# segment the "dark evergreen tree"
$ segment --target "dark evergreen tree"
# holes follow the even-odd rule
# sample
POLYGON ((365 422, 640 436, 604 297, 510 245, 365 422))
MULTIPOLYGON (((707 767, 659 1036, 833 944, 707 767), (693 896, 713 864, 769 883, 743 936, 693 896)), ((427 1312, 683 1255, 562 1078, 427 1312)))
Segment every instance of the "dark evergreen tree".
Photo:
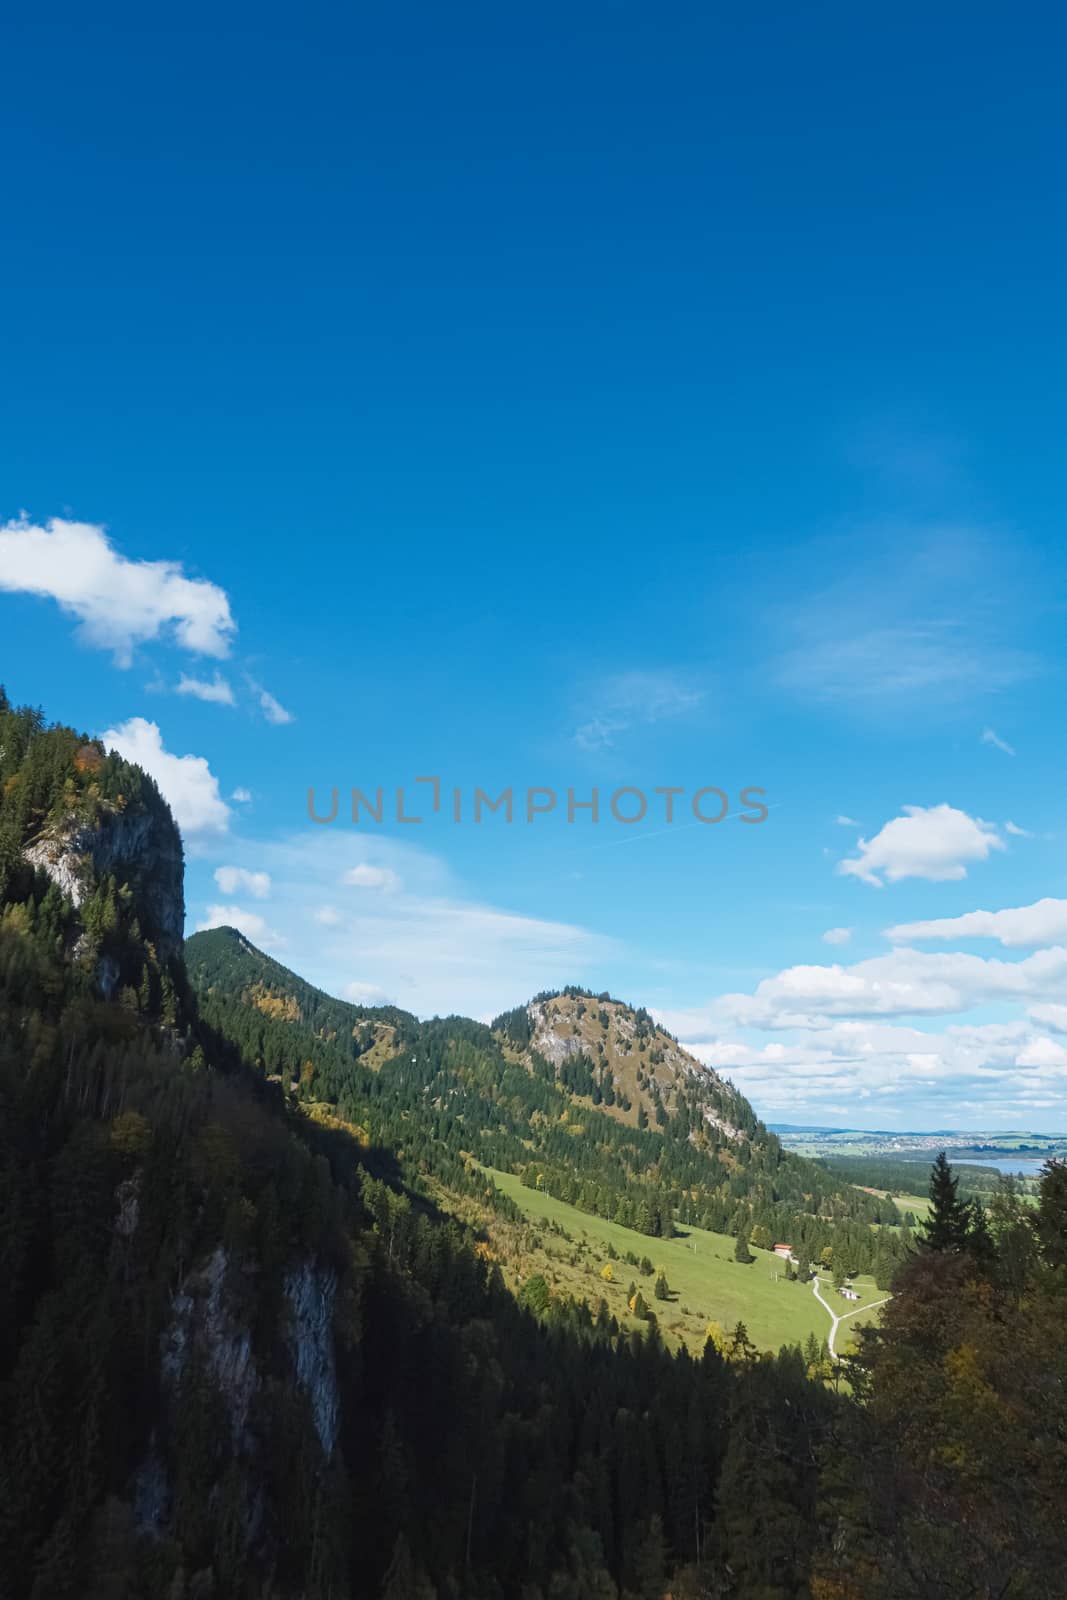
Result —
POLYGON ((1044 1165, 1040 1183, 1040 1203, 1034 1222, 1034 1234, 1042 1261, 1051 1269, 1067 1270, 1067 1160, 1051 1160, 1044 1165))
POLYGON ((921 1242, 927 1249, 944 1253, 958 1253, 966 1248, 972 1220, 969 1205, 958 1196, 958 1181, 953 1175, 945 1153, 941 1151, 932 1166, 929 1189, 931 1208, 921 1228, 921 1242))
POLYGON ((968 1204, 968 1227, 965 1245, 968 1254, 984 1272, 992 1271, 996 1261, 996 1249, 989 1226, 986 1210, 981 1200, 975 1196, 968 1204))

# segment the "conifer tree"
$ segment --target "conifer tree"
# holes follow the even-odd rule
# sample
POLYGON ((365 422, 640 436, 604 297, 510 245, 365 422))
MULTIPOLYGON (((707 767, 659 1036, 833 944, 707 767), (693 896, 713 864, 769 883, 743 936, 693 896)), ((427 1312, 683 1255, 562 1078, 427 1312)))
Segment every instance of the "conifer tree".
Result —
POLYGON ((932 1168, 929 1191, 932 1208, 922 1226, 921 1242, 927 1249, 941 1253, 956 1254, 965 1249, 971 1225, 970 1206, 958 1196, 958 1179, 954 1177, 944 1151, 937 1156, 932 1168))
POLYGON ((1050 1160, 1043 1167, 1040 1184, 1040 1203, 1034 1224, 1034 1231, 1041 1257, 1048 1267, 1062 1269, 1067 1267, 1067 1162, 1060 1160, 1050 1160))
POLYGON ((966 1241, 966 1251, 984 1271, 992 1271, 996 1258, 996 1249, 989 1226, 986 1211, 980 1199, 976 1198, 971 1201, 969 1208, 969 1226, 966 1241))

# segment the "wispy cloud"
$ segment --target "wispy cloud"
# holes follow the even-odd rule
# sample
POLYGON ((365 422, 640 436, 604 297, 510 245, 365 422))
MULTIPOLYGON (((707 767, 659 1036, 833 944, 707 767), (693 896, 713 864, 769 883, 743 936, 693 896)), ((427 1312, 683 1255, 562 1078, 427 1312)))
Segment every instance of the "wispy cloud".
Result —
MULTIPOLYGON (((300 973, 335 995, 360 985, 424 1016, 457 1012, 485 1019, 543 989, 571 982, 593 982, 618 951, 614 941, 578 925, 529 915, 470 896, 438 855, 382 837, 360 842, 328 829, 248 846, 251 869, 268 871, 272 881, 268 936, 300 951, 300 973), (356 874, 358 893, 338 887, 348 873, 356 874), (376 893, 362 869, 375 868, 381 875, 376 893), (397 886, 384 893, 386 882, 397 886)), ((203 921, 232 923, 259 944, 249 917, 259 916, 236 905, 210 905, 193 911, 203 921)), ((233 860, 244 860, 237 840, 232 841, 233 860)))
POLYGON ((830 703, 931 710, 1002 689, 1033 674, 1036 661, 1006 633, 1003 590, 1008 584, 1006 554, 993 539, 973 529, 936 526, 925 528, 865 529, 848 540, 811 548, 813 565, 838 563, 847 574, 812 594, 791 596, 774 618, 776 638, 790 640, 776 655, 775 675, 780 686, 803 698, 830 703))
POLYGON ((706 700, 706 691, 685 681, 676 673, 666 670, 642 671, 634 670, 610 676, 597 685, 586 698, 588 714, 574 731, 574 741, 583 749, 593 751, 611 748, 619 736, 635 726, 649 725, 683 716, 696 710, 706 700))
POLYGON ((182 673, 174 691, 180 695, 193 697, 205 702, 234 706, 236 702, 232 687, 229 682, 217 672, 211 681, 189 676, 182 673))
POLYGON ((388 867, 363 862, 349 869, 343 874, 342 881, 347 885, 381 891, 393 891, 401 888, 401 879, 395 871, 388 867))
POLYGON ((851 941, 853 930, 849 927, 835 927, 825 931, 822 936, 823 942, 832 946, 839 946, 847 944, 851 941))
POLYGON ((289 724, 296 720, 294 714, 287 709, 261 684, 250 678, 248 684, 266 721, 277 726, 289 724))
POLYGON ((1009 756, 1015 756, 1017 751, 991 728, 986 728, 981 735, 981 742, 994 748, 1009 756))
POLYGON ((1021 653, 984 651, 969 642, 962 626, 933 619, 915 624, 837 632, 836 636, 809 642, 783 659, 780 674, 783 685, 826 701, 904 700, 934 694, 946 700, 960 700, 971 694, 1007 687, 1029 673, 1021 653))

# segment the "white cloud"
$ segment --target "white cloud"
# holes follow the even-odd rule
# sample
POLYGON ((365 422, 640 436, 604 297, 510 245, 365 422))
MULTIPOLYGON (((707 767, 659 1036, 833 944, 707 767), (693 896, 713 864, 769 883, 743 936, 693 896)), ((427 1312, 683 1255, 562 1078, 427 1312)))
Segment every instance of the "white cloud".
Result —
POLYGON ((886 930, 886 937, 897 943, 926 939, 993 938, 1006 947, 1036 946, 1067 940, 1067 900, 1045 898, 1028 906, 992 911, 978 910, 954 917, 900 924, 886 930))
POLYGON ((361 863, 344 873, 342 881, 347 885, 385 891, 392 891, 399 888, 401 881, 396 872, 387 867, 377 866, 367 863, 361 863))
POLYGON ((1034 1022, 1055 1032, 1067 1034, 1067 1006, 1061 1003, 1035 1004, 1029 1008, 1028 1014, 1034 1022))
POLYGON ((255 944, 267 950, 283 948, 287 942, 283 935, 268 925, 261 915, 237 905, 212 904, 207 907, 206 915, 197 925, 197 932, 219 927, 228 926, 236 928, 255 944))
POLYGON ((206 702, 235 706, 235 698, 231 685, 217 672, 211 680, 200 679, 181 673, 175 692, 181 695, 190 696, 206 702))
POLYGON ((292 723, 295 719, 294 714, 288 710, 268 691, 260 684, 249 677, 248 683, 266 720, 272 724, 279 726, 292 723))
POLYGON ((1016 1065, 1022 1067, 1050 1068, 1058 1071, 1067 1068, 1067 1049, 1063 1045, 1044 1036, 1035 1036, 1026 1043, 1016 1056, 1016 1065))
POLYGON ((79 619, 79 634, 88 644, 113 651, 118 665, 129 667, 135 646, 166 634, 189 652, 216 657, 227 655, 235 627, 226 593, 208 580, 186 578, 180 564, 169 561, 130 561, 115 550, 102 526, 53 518, 42 526, 21 517, 0 527, 0 590, 50 598, 79 619))
POLYGON ((850 942, 853 930, 848 927, 837 927, 826 930, 822 936, 823 942, 834 946, 846 944, 850 942))
POLYGON ((258 899, 264 899, 269 896, 271 888, 271 879, 269 874, 263 871, 256 871, 234 866, 221 866, 215 869, 214 877, 222 892, 228 895, 245 892, 258 899))
POLYGON ((231 813, 219 790, 219 784, 206 759, 190 754, 178 756, 164 749, 159 725, 140 717, 134 717, 101 735, 106 747, 117 751, 123 758, 140 766, 153 778, 170 807, 187 843, 195 848, 227 832, 231 813))
POLYGON ((252 794, 247 788, 241 787, 237 787, 233 791, 230 797, 233 802, 244 804, 250 803, 252 799, 252 794))
POLYGON ((1032 838, 1033 834, 1029 831, 1019 826, 1009 819, 1004 825, 1005 832, 1013 837, 1026 838, 1032 838))
POLYGON ((634 670, 613 675, 602 681, 587 697, 587 708, 592 713, 574 730, 574 740, 583 750, 594 751, 612 748, 616 736, 636 725, 647 725, 682 716, 698 708, 706 697, 706 691, 692 687, 674 673, 666 670, 648 671, 634 670))
POLYGON ((372 1007, 394 1004, 385 991, 374 985, 356 981, 352 981, 344 985, 342 993, 343 998, 357 1005, 372 1007))
POLYGON ((1006 848, 994 826, 945 804, 930 807, 904 806, 903 815, 888 822, 871 840, 859 840, 857 857, 839 862, 837 871, 882 888, 884 879, 892 883, 911 876, 939 882, 965 878, 967 862, 986 860, 992 850, 1006 848))
POLYGON ((981 735, 981 742, 995 748, 1005 754, 1011 756, 1017 755, 1015 749, 1005 741, 991 728, 986 728, 981 735))
POLYGON ((860 825, 857 821, 849 816, 842 814, 838 814, 835 819, 835 824, 850 828, 854 828, 860 825))
POLYGON ((855 1125, 882 1128, 888 1126, 1016 1126, 1039 1096, 1067 1115, 1067 1051, 1021 1018, 1006 1023, 960 1024, 938 1033, 875 1019, 826 1020, 822 1029, 761 1043, 710 1032, 698 1013, 655 1013, 696 1056, 730 1077, 763 1113, 801 1121, 843 1114, 855 1125))
POLYGON ((995 1002, 1056 999, 1067 982, 1067 948, 1055 946, 1014 962, 956 952, 934 953, 905 948, 851 965, 796 965, 761 981, 752 994, 724 994, 703 1011, 704 1026, 731 1024, 769 1029, 793 1028, 820 1029, 827 1017, 864 1016, 948 1015, 995 1002))
POLYGON ((340 924, 342 920, 342 915, 333 905, 323 905, 315 910, 313 914, 316 921, 325 926, 335 926, 340 924))

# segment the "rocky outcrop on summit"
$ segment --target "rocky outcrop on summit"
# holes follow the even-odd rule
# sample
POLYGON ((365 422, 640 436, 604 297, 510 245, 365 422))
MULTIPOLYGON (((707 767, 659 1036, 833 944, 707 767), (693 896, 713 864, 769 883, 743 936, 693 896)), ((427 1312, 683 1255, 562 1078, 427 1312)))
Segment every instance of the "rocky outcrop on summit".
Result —
POLYGON ((143 935, 154 943, 161 962, 179 954, 184 929, 183 856, 180 835, 170 816, 157 810, 127 809, 102 803, 91 822, 73 815, 51 826, 23 850, 24 860, 43 871, 75 908, 79 908, 101 879, 110 875, 134 892, 143 935))
POLYGON ((606 995, 595 996, 579 990, 538 997, 526 1007, 530 1048, 560 1072, 570 1063, 588 1062, 601 1091, 610 1084, 611 1093, 597 1101, 604 1112, 626 1122, 636 1122, 643 1114, 651 1120, 661 1120, 657 1114, 670 1107, 680 1087, 697 1095, 704 1123, 731 1142, 751 1137, 755 1121, 749 1105, 733 1086, 683 1048, 670 1034, 656 1024, 645 1009, 636 1010, 606 995))

